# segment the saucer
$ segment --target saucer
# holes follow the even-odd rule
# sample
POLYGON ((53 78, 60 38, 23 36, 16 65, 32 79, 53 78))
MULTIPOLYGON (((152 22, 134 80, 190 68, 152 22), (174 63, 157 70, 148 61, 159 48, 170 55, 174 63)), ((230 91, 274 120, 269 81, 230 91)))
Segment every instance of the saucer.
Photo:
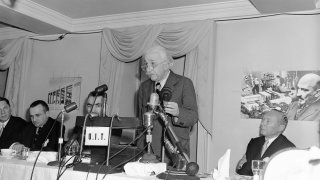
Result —
POLYGON ((12 155, 10 156, 6 156, 0 155, 1 158, 10 159, 11 159, 15 156, 12 155))

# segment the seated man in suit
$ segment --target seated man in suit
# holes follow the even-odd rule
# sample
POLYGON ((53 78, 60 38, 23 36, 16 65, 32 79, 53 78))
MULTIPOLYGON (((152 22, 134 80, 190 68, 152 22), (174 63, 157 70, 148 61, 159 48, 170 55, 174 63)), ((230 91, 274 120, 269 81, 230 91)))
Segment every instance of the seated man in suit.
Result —
POLYGON ((261 121, 260 128, 260 132, 261 136, 256 138, 251 139, 247 147, 246 153, 238 163, 236 168, 236 172, 241 175, 253 175, 251 165, 252 160, 265 160, 278 151, 286 148, 295 147, 295 145, 291 142, 282 134, 287 126, 288 120, 284 113, 274 109, 265 112, 261 121))
POLYGON ((58 140, 60 136, 60 129, 61 123, 55 120, 49 116, 49 108, 46 102, 38 100, 33 102, 30 106, 29 110, 31 122, 23 131, 18 143, 14 144, 13 148, 17 150, 21 150, 23 146, 29 147, 33 151, 41 149, 45 151, 58 151, 58 140))
MULTIPOLYGON (((88 118, 97 117, 102 117, 103 115, 104 94, 104 92, 98 93, 94 92, 96 91, 91 91, 93 92, 90 92, 87 98, 86 105, 85 107, 86 113, 90 113, 88 118)), ((72 134, 65 146, 66 148, 70 148, 70 146, 71 146, 76 149, 79 149, 81 139, 82 127, 78 126, 75 126, 73 130, 72 134)))
POLYGON ((22 130, 28 123, 20 117, 16 117, 11 115, 11 109, 10 104, 8 99, 1 97, 0 98, 0 149, 5 148, 9 148, 14 142, 18 141, 19 135, 19 134, 22 130))

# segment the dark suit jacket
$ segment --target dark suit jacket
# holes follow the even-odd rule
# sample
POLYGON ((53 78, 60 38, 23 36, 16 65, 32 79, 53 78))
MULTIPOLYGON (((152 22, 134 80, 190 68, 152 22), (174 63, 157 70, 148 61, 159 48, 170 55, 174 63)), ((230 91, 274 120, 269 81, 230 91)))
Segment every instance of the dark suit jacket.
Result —
POLYGON ((318 101, 312 104, 308 107, 304 109, 300 112, 300 116, 298 117, 296 117, 296 114, 299 108, 299 103, 300 102, 296 101, 290 104, 286 114, 289 120, 293 120, 310 121, 320 121, 320 101, 318 101))
POLYGON ((8 123, 7 124, 4 129, 0 138, 0 149, 5 148, 9 148, 14 142, 18 142, 20 134, 18 133, 21 133, 23 128, 28 124, 26 121, 19 117, 11 116, 8 123))
POLYGON ((262 160, 267 157, 271 156, 282 149, 295 147, 295 145, 287 139, 284 135, 280 134, 268 147, 263 155, 261 156, 262 147, 265 141, 265 137, 263 136, 251 139, 247 147, 246 154, 247 163, 246 161, 241 168, 237 170, 237 173, 241 175, 253 175, 251 167, 251 164, 252 160, 262 160))
MULTIPOLYGON (((179 107, 179 118, 177 124, 173 119, 171 115, 168 116, 168 120, 178 138, 180 140, 185 152, 189 155, 189 138, 190 129, 198 120, 198 112, 196 98, 195 90, 192 81, 188 78, 176 74, 171 71, 165 85, 164 86, 161 91, 163 91, 166 87, 172 89, 172 96, 170 102, 176 102, 179 107)), ((139 112, 138 113, 142 126, 143 115, 148 109, 148 105, 150 94, 155 91, 155 84, 152 80, 148 79, 142 83, 139 90, 138 107, 139 112)), ((161 153, 161 149, 163 129, 163 121, 159 118, 154 121, 154 126, 152 132, 152 141, 151 145, 154 153, 160 157, 161 153)), ((145 140, 141 139, 138 143, 138 147, 144 147, 145 140)))
MULTIPOLYGON (((60 127, 61 123, 49 117, 48 121, 44 125, 43 127, 38 130, 38 134, 36 134, 36 130, 37 128, 31 123, 25 128, 20 139, 20 143, 24 144, 25 146, 30 148, 31 151, 40 150, 43 144, 46 145, 43 147, 43 151, 58 151, 58 139, 60 136, 60 127), (48 134, 51 128, 52 126, 53 128, 48 138, 48 143, 44 144, 45 141, 48 134)), ((63 129, 63 135, 64 133, 64 127, 63 129)))

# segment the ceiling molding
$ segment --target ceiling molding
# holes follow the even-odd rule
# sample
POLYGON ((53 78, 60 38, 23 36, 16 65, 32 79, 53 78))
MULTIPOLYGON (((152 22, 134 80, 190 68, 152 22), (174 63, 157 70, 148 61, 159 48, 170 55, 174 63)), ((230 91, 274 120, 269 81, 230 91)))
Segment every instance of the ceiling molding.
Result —
POLYGON ((32 36, 36 34, 27 31, 21 30, 15 28, 7 27, 3 27, 5 28, 0 28, 0 40, 9 39, 14 39, 19 37, 28 36, 32 36))
POLYGON ((102 29, 106 27, 111 28, 116 28, 134 26, 147 24, 168 23, 181 22, 195 20, 213 19, 217 19, 240 16, 257 15, 260 13, 252 5, 248 0, 236 0, 234 1, 215 3, 187 6, 181 7, 162 9, 153 10, 128 13, 116 14, 105 16, 87 18, 73 19, 73 31, 88 31, 93 30, 102 29))
POLYGON ((71 24, 72 26, 72 18, 71 18, 51 9, 29 0, 22 0, 20 1, 16 1, 15 5, 13 9, 7 6, 0 1, 0 6, 3 6, 7 8, 33 18, 44 22, 58 27, 67 30, 72 29, 71 24))
MULTIPOLYGON (((146 24, 169 23, 208 19, 217 19, 241 16, 255 15, 260 14, 248 0, 237 0, 225 2, 214 3, 197 5, 180 7, 145 11, 109 15, 85 18, 73 19, 58 12, 48 8, 29 0, 16 1, 17 2, 12 10, 41 21, 52 25, 70 32, 89 31, 101 30, 106 27, 112 28, 116 28, 134 26, 146 24)), ((0 6, 4 6, 9 9, 7 6, 0 1, 0 6)))

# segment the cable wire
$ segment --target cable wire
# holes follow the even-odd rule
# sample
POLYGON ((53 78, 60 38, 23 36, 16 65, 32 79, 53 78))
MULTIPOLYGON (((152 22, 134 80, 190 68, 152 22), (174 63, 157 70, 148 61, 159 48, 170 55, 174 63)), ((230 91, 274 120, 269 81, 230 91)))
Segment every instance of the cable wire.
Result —
MULTIPOLYGON (((31 173, 30 180, 32 180, 33 175, 36 164, 41 152, 42 152, 42 151, 44 147, 44 145, 47 140, 53 129, 55 124, 56 124, 57 120, 55 120, 44 141, 38 154, 37 155, 37 156, 33 165, 33 167, 31 173)), ((60 116, 62 112, 60 112, 57 117, 56 119, 58 119, 60 116)))
POLYGON ((130 158, 127 160, 115 166, 106 172, 101 180, 103 180, 106 176, 107 174, 111 172, 115 169, 124 164, 134 159, 140 155, 140 154, 144 152, 144 149, 149 145, 146 145, 140 152, 131 158, 130 158))
MULTIPOLYGON (((137 140, 141 138, 148 129, 150 126, 143 131, 134 139, 130 142, 124 147, 110 157, 109 160, 111 159, 123 151, 127 148, 133 143, 137 140)), ((97 180, 98 176, 99 173, 103 165, 107 160, 106 158, 106 160, 102 162, 97 172, 96 176, 96 180, 97 180)), ((143 150, 146 148, 141 149, 143 150)))

